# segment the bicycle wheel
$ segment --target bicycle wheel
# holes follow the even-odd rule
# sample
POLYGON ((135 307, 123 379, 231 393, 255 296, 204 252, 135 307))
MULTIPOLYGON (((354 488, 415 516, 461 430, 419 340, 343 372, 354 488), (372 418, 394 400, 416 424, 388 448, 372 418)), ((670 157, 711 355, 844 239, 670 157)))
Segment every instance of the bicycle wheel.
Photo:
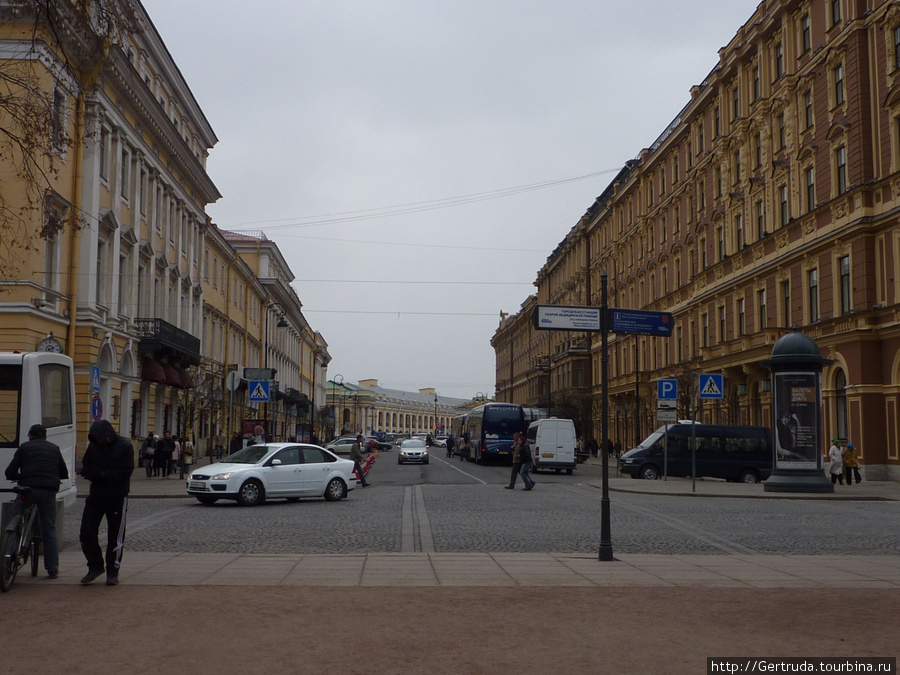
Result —
POLYGON ((12 585, 19 567, 18 562, 18 544, 22 526, 20 521, 12 532, 5 528, 0 537, 0 551, 2 551, 2 562, 0 562, 0 592, 7 592, 12 585))

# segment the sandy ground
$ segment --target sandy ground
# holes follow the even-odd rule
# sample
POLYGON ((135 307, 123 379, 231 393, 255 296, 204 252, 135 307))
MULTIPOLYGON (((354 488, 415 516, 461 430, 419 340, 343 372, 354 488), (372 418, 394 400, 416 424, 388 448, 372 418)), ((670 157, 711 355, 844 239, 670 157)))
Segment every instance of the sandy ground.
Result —
POLYGON ((897 656, 900 590, 748 589, 696 587, 658 588, 431 588, 201 587, 107 586, 100 584, 86 587, 54 585, 50 580, 31 586, 16 586, 0 597, 1 673, 32 673, 560 673, 705 673, 708 656, 897 656))

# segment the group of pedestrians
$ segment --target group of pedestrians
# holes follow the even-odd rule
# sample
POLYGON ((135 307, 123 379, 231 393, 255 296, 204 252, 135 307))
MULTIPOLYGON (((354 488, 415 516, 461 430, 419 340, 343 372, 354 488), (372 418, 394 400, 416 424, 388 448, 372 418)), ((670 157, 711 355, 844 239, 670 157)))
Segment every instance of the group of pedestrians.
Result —
POLYGON ((852 442, 844 443, 843 439, 835 438, 828 452, 828 459, 830 466, 831 484, 844 484, 845 478, 847 486, 852 485, 854 476, 858 485, 862 481, 859 469, 859 458, 858 451, 852 442))
MULTIPOLYGON (((127 438, 118 435, 107 420, 98 420, 92 424, 88 437, 89 442, 82 459, 81 475, 90 482, 90 492, 85 500, 79 536, 81 546, 89 570, 81 580, 81 584, 90 584, 105 572, 107 586, 117 585, 124 547, 127 501, 134 464, 134 448, 127 438), (104 517, 107 522, 107 545, 105 555, 99 543, 99 528, 104 517)), ((46 427, 36 423, 29 431, 29 440, 20 445, 5 472, 6 478, 30 489, 28 502, 37 504, 40 519, 44 565, 50 579, 58 578, 59 557, 56 523, 56 497, 61 481, 70 476, 59 446, 47 440, 46 427)), ((23 508, 18 499, 13 509, 23 508)))
POLYGON ((143 442, 139 451, 139 459, 145 469, 147 478, 158 477, 166 479, 181 467, 188 473, 193 462, 194 454, 194 445, 188 436, 180 437, 174 436, 167 430, 161 439, 159 435, 149 434, 143 442))
POLYGON ((515 489, 515 483, 520 474, 525 484, 525 491, 533 490, 535 483, 529 474, 533 463, 533 458, 530 446, 525 438, 524 434, 518 432, 514 434, 513 461, 510 480, 510 484, 504 487, 507 489, 515 489))

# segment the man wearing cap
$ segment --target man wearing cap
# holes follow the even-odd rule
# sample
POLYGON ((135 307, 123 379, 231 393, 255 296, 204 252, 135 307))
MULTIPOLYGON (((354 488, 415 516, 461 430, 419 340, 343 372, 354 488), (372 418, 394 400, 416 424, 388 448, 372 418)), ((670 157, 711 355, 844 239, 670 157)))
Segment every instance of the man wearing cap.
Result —
MULTIPOLYGON (((56 524, 56 495, 59 489, 60 481, 69 477, 68 470, 59 447, 46 439, 46 428, 40 424, 34 424, 29 431, 29 440, 19 446, 5 472, 6 478, 30 489, 28 501, 37 505, 40 518, 44 557, 44 565, 49 577, 54 580, 58 575, 59 560, 56 524)), ((14 502, 14 514, 23 508, 21 499, 14 502)))

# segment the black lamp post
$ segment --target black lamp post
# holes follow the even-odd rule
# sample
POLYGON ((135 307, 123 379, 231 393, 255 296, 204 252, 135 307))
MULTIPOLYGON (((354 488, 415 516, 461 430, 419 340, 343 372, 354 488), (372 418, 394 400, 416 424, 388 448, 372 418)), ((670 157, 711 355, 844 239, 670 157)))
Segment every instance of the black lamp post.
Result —
MULTIPOLYGON (((269 302, 265 309, 264 332, 264 360, 263 367, 268 370, 269 352, 269 332, 268 327, 270 311, 277 308, 280 315, 276 327, 279 328, 286 328, 290 325, 287 321, 282 306, 276 302, 269 302)), ((275 433, 274 424, 269 426, 268 407, 268 402, 263 403, 263 418, 268 426, 267 433, 271 434, 273 438, 275 433)), ((274 369, 269 378, 270 386, 278 369, 274 369)), ((269 398, 271 399, 275 392, 270 387, 269 398)))
POLYGON ((332 440, 336 437, 337 411, 335 403, 336 387, 338 384, 338 378, 340 378, 341 387, 343 382, 343 377, 341 374, 337 374, 332 380, 332 428, 331 432, 332 440))

